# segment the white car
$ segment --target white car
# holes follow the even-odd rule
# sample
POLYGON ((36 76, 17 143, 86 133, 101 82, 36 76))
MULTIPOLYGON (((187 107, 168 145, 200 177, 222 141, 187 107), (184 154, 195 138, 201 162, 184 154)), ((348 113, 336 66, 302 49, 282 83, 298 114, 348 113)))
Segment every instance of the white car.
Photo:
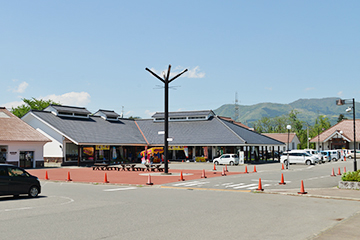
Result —
POLYGON ((321 153, 313 149, 305 149, 303 150, 310 154, 316 156, 317 156, 320 161, 318 162, 323 162, 323 163, 328 160, 327 157, 325 159, 324 157, 321 153))
POLYGON ((220 158, 215 158, 213 161, 214 164, 216 165, 221 164, 238 165, 239 163, 239 159, 238 155, 234 154, 224 154, 219 157, 220 158))
POLYGON ((289 156, 289 163, 291 164, 295 164, 299 163, 309 165, 317 163, 320 161, 318 157, 310 154, 305 151, 300 151, 292 150, 294 151, 289 151, 289 153, 285 152, 281 155, 280 159, 280 163, 282 163, 285 165, 287 165, 288 159, 288 154, 289 156))

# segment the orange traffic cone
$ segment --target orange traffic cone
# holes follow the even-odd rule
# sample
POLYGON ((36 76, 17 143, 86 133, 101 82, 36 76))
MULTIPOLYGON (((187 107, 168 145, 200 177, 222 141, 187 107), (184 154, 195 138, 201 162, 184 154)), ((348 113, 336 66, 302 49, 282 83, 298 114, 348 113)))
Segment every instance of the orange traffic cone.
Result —
POLYGON ((67 175, 67 181, 72 181, 70 177, 70 172, 68 172, 67 175))
POLYGON ((149 173, 148 178, 148 180, 146 184, 147 185, 153 185, 153 183, 151 181, 151 176, 149 173))
POLYGON ((226 176, 225 169, 224 167, 222 171, 222 176, 226 176))
POLYGON ((282 166, 281 170, 284 170, 284 164, 282 162, 282 166))
POLYGON ((278 184, 283 185, 287 184, 284 182, 284 177, 282 173, 281 176, 281 182, 278 184))
POLYGON ((49 180, 48 176, 48 172, 46 170, 45 176, 45 180, 49 180))
POLYGON ((109 183, 109 181, 107 179, 107 173, 105 173, 104 178, 104 183, 109 183))
POLYGON ((307 192, 305 192, 304 187, 303 180, 301 180, 301 187, 300 192, 297 193, 300 194, 307 194, 307 192))
POLYGON ((334 167, 332 170, 332 174, 329 176, 336 176, 334 172, 334 167))
POLYGON ((216 167, 215 163, 213 168, 214 174, 216 174, 216 167))
POLYGON ((184 181, 183 174, 181 170, 180 177, 179 181, 184 181))
POLYGON ((346 156, 344 156, 344 161, 346 161, 346 156))
POLYGON ((257 172, 256 167, 254 164, 254 171, 252 172, 256 173, 257 172))
POLYGON ((203 169, 201 178, 207 178, 205 175, 205 170, 203 169))
POLYGON ((338 175, 341 175, 340 166, 338 169, 338 175))
POLYGON ((228 172, 227 165, 225 165, 225 172, 228 172))
POLYGON ((346 167, 344 167, 344 173, 346 173, 346 167))
POLYGON ((247 166, 245 166, 245 173, 248 173, 247 166))
POLYGON ((261 178, 259 178, 259 182, 258 189, 255 190, 259 191, 263 191, 265 189, 262 189, 261 178))

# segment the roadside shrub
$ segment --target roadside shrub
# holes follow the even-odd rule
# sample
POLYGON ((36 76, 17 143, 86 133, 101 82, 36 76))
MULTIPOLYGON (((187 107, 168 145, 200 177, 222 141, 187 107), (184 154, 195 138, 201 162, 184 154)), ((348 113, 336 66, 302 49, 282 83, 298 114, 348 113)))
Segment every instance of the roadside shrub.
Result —
POLYGON ((360 182, 360 170, 359 170, 355 172, 347 172, 342 175, 342 181, 351 181, 360 182))

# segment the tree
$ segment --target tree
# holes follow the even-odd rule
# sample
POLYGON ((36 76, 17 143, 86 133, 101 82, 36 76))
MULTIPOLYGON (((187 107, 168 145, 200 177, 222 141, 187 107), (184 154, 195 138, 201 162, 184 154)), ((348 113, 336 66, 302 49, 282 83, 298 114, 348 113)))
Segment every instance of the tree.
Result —
POLYGON ((43 110, 51 104, 58 105, 62 105, 59 103, 57 103, 51 100, 43 100, 41 99, 39 100, 35 98, 29 99, 22 98, 23 102, 25 103, 15 108, 12 108, 11 111, 13 114, 20 118, 25 115, 25 114, 31 110, 43 110))
POLYGON ((337 123, 341 122, 343 120, 348 119, 342 114, 340 114, 337 120, 337 123))

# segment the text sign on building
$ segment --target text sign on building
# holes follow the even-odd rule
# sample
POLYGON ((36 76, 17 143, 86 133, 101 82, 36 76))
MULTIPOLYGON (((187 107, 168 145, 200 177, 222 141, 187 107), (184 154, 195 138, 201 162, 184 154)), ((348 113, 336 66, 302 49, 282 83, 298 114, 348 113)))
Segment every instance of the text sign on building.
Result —
POLYGON ((96 145, 96 150, 110 150, 110 145, 96 145))

